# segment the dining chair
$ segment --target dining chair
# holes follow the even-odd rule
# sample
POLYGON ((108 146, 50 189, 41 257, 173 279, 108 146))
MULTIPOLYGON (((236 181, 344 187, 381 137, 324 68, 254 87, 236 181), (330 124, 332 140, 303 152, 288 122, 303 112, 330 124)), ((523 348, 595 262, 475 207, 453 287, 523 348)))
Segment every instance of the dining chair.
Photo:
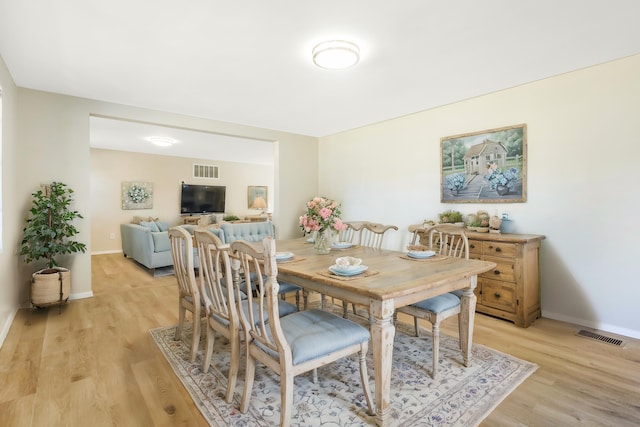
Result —
POLYGON ((202 372, 208 372, 211 361, 215 339, 215 332, 219 333, 228 339, 230 343, 230 357, 226 397, 227 403, 231 403, 236 383, 240 359, 240 319, 235 300, 232 278, 231 264, 229 259, 230 247, 209 231, 195 229, 194 234, 197 246, 200 269, 200 287, 204 302, 204 306, 207 320, 206 339, 206 345, 202 365, 202 372))
MULTIPOLYGON (((460 340, 462 323, 460 317, 462 291, 455 291, 433 297, 408 306, 398 308, 397 311, 414 317, 415 336, 419 336, 419 319, 428 320, 432 325, 433 356, 432 365, 432 378, 436 379, 439 355, 439 337, 440 323, 445 319, 454 315, 458 315, 459 335, 460 340)), ((429 243, 428 248, 440 255, 469 259, 469 243, 463 227, 447 224, 431 226, 427 231, 429 243)))
POLYGON ((200 289, 195 277, 194 258, 193 238, 187 230, 181 227, 172 227, 168 231, 170 246, 175 275, 178 284, 179 296, 178 301, 179 319, 174 339, 180 341, 185 321, 186 311, 192 312, 193 322, 193 333, 190 354, 190 362, 194 362, 197 354, 200 338, 201 323, 200 319, 205 316, 205 312, 201 296, 200 289))
MULTIPOLYGON (((386 232, 392 230, 398 231, 398 227, 394 225, 386 225, 378 223, 364 222, 360 232, 360 240, 359 244, 362 246, 368 247, 379 250, 382 246, 386 232)), ((346 318, 348 310, 348 303, 343 301, 343 317, 346 318)), ((353 313, 357 315, 356 305, 352 304, 353 313)))
POLYGON ((248 294, 248 310, 240 312, 246 343, 246 366, 244 387, 240 410, 244 413, 248 410, 255 376, 256 362, 260 362, 280 376, 281 398, 280 426, 290 426, 293 407, 293 395, 294 377, 353 354, 359 354, 360 377, 369 412, 373 415, 373 403, 370 391, 366 361, 366 356, 370 334, 367 329, 351 321, 319 309, 313 309, 297 312, 281 318, 278 312, 278 289, 275 239, 268 237, 263 240, 263 247, 256 247, 242 241, 233 242, 231 246, 233 253, 240 259, 241 267, 247 271, 255 271, 260 282, 256 296, 248 294), (267 308, 269 322, 261 312, 258 307, 267 308), (264 277, 261 271, 264 265, 264 277))

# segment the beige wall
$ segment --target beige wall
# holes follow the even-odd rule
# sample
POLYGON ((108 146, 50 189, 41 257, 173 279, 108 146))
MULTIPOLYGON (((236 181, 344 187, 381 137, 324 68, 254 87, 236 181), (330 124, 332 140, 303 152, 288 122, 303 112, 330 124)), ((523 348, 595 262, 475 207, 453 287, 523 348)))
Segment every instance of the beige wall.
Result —
POLYGON ((370 126, 320 139, 320 192, 343 201, 344 219, 366 219, 398 225, 402 231, 391 236, 385 246, 402 250, 408 241, 407 226, 427 218, 436 219, 437 213, 451 208, 468 214, 482 208, 491 212, 510 212, 516 232, 543 234, 547 237, 542 246, 541 265, 542 315, 640 338, 638 263, 640 256, 636 227, 627 221, 636 218, 639 194, 637 160, 640 156, 640 55, 628 58, 370 126), (520 204, 440 204, 440 137, 518 124, 528 125, 528 201, 520 204))
POLYGON ((134 215, 157 217, 174 225, 182 223, 180 215, 180 190, 182 182, 193 184, 226 186, 226 213, 240 216, 255 215, 258 211, 247 208, 247 186, 252 185, 263 185, 269 188, 269 204, 273 207, 273 191, 274 187, 273 166, 196 159, 136 153, 99 149, 91 149, 91 250, 92 254, 121 251, 120 224, 130 222, 134 215), (121 200, 121 185, 122 181, 145 181, 154 183, 154 200, 152 209, 136 210, 123 210, 121 200), (192 178, 192 163, 214 164, 219 166, 220 178, 215 180, 192 178), (113 233, 114 240, 110 238, 113 233))
MULTIPOLYGON (((309 194, 315 194, 317 189, 317 138, 185 116, 33 90, 18 88, 15 109, 9 108, 4 113, 17 119, 15 138, 10 138, 4 150, 16 150, 15 159, 3 159, 3 166, 9 162, 8 169, 12 173, 4 182, 12 185, 3 196, 4 206, 9 206, 13 215, 8 216, 10 233, 4 236, 7 247, 15 248, 21 237, 23 218, 30 207, 31 195, 41 183, 56 180, 66 183, 75 191, 75 208, 86 217, 76 224, 81 232, 77 239, 88 244, 88 253, 60 258, 59 263, 72 269, 71 299, 92 296, 90 254, 93 250, 91 240, 92 208, 91 160, 89 142, 89 115, 145 122, 272 141, 275 147, 274 182, 274 219, 279 225, 279 235, 284 238, 298 235, 297 219, 309 194)), ((9 308, 28 305, 28 280, 31 273, 37 269, 38 265, 24 265, 21 258, 13 254, 6 261, 19 271, 10 286, 16 286, 9 294, 17 294, 9 308)), ((0 323, 7 323, 8 315, 0 323)))
POLYGON ((15 182, 18 167, 17 154, 18 141, 17 130, 17 110, 18 92, 1 56, 0 59, 0 86, 2 90, 2 120, 1 129, 2 163, 1 167, 2 175, 2 208, 1 221, 2 248, 0 252, 0 271, 4 272, 0 288, 0 345, 7 334, 16 311, 20 296, 20 290, 23 285, 18 274, 19 260, 16 254, 22 234, 24 212, 16 205, 17 193, 15 182))

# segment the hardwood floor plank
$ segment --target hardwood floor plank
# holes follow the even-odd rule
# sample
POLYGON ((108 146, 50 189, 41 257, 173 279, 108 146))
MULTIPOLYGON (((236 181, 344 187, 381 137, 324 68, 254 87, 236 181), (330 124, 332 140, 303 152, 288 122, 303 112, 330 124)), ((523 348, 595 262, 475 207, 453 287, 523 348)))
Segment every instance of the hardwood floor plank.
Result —
MULTIPOLYGON (((175 425, 206 426, 206 422, 150 336, 148 329, 177 323, 177 288, 174 276, 155 277, 133 261, 118 254, 92 256, 92 284, 94 297, 67 302, 60 315, 57 308, 19 310, 0 351, 0 426, 38 427, 45 426, 171 426, 175 425)), ((640 426, 640 341, 623 337, 626 345, 622 348, 576 336, 579 326, 543 318, 524 329, 502 320, 476 313, 474 335, 474 342, 538 364, 540 368, 518 387, 482 422, 481 426, 640 426)), ((441 334, 457 336, 457 322, 455 317, 442 322, 441 334)), ((320 296, 312 293, 309 300, 317 300, 320 296)), ((429 331, 431 327, 426 322, 420 324, 429 331)), ((399 321, 411 322, 400 315, 399 321)))

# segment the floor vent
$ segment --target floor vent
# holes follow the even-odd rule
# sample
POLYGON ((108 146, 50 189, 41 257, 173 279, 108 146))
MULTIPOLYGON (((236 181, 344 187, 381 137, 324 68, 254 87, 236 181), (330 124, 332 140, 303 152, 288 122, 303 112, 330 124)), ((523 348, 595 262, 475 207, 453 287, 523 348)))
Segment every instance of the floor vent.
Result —
POLYGON ((595 340, 600 341, 613 345, 618 346, 622 346, 624 342, 622 340, 606 336, 589 331, 583 330, 577 331, 577 335, 595 340))

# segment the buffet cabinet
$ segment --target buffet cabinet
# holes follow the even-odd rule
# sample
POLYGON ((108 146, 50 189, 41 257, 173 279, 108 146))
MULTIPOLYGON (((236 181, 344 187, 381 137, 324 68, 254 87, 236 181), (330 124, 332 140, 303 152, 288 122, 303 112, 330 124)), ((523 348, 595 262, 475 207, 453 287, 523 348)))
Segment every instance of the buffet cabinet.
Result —
MULTIPOLYGON (((478 276, 477 286, 475 290, 477 300, 476 311, 482 313, 509 320, 519 327, 527 327, 541 315, 539 276, 539 254, 541 242, 546 236, 527 234, 495 233, 484 233, 467 231, 470 258, 488 261, 496 263, 495 268, 478 276)), ((422 242, 427 242, 428 238, 422 236, 422 230, 418 230, 422 242)))

